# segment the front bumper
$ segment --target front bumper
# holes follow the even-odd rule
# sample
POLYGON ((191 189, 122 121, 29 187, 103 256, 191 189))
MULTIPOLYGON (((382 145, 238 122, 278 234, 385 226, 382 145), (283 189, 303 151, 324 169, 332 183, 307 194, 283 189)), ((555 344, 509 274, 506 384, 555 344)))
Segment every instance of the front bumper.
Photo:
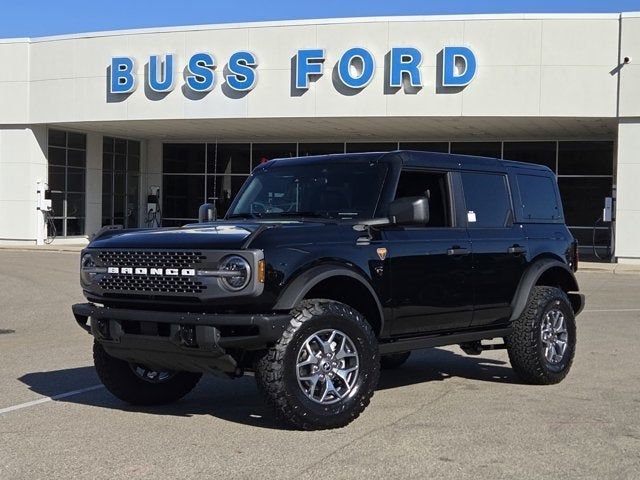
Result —
POLYGON ((585 295, 575 292, 570 292, 568 295, 574 311, 574 315, 576 316, 581 313, 584 308, 585 304, 585 295))
POLYGON ((237 362, 228 352, 232 350, 259 350, 277 341, 290 322, 291 316, 287 314, 201 314, 101 307, 91 303, 73 305, 72 310, 77 323, 97 340, 111 356, 133 363, 139 363, 151 368, 166 369, 179 371, 239 373, 237 362))

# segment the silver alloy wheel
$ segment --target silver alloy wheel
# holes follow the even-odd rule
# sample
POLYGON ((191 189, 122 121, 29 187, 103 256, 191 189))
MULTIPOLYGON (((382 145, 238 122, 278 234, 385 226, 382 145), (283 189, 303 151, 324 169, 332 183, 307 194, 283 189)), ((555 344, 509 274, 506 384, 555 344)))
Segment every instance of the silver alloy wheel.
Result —
POLYGON ((169 380, 175 376, 175 372, 169 371, 158 371, 150 369, 142 365, 138 364, 134 364, 130 363, 129 365, 134 374, 143 380, 149 383, 161 383, 165 382, 169 380))
POLYGON ((566 326, 565 317, 561 309, 553 308, 544 317, 541 324, 541 338, 544 348, 544 354, 546 361, 550 364, 555 365, 561 362, 564 356, 568 343, 568 332, 566 326))
POLYGON ((329 404, 335 403, 348 396, 355 384, 359 373, 359 356, 352 340, 343 332, 333 329, 325 329, 310 335, 305 341, 298 352, 296 364, 296 373, 299 386, 307 397, 316 403, 329 404))

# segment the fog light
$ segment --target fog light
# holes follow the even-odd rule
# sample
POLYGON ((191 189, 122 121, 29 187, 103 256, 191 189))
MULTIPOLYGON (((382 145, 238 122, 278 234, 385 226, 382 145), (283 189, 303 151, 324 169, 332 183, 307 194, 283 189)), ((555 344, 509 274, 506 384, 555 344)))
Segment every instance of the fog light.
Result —
POLYGON ((188 347, 197 347, 197 344, 195 328, 193 325, 183 325, 180 327, 179 334, 180 340, 182 344, 188 347))
POLYGON ((109 320, 105 319, 98 319, 96 323, 96 327, 98 332, 100 336, 106 339, 110 339, 110 331, 109 320))

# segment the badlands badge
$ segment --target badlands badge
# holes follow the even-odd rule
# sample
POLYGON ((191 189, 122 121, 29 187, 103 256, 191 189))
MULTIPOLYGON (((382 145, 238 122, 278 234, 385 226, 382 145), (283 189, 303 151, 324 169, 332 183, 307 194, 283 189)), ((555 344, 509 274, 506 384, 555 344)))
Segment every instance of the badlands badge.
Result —
POLYGON ((383 248, 377 248, 376 253, 377 251, 377 254, 380 259, 381 260, 385 260, 385 259, 387 256, 387 249, 382 247, 383 248))

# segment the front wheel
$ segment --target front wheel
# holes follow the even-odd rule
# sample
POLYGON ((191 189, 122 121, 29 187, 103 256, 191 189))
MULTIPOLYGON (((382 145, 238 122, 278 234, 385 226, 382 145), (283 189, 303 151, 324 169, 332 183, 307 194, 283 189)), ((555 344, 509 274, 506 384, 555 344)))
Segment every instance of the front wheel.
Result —
POLYGON ((558 288, 542 286, 536 286, 532 290, 525 309, 521 316, 514 322, 512 332, 505 340, 511 364, 518 376, 527 383, 543 385, 559 383, 568 374, 574 358, 576 342, 576 326, 574 313, 570 302, 565 292, 558 288))
POLYGON ((196 385, 203 374, 188 372, 156 371, 139 364, 129 363, 111 356, 105 351, 101 344, 95 341, 93 350, 94 356, 94 362, 98 376, 109 392, 123 401, 135 405, 160 405, 175 402, 190 392, 196 385))
POLYGON ((292 313, 292 320, 280 339, 258 362, 256 369, 256 378, 259 388, 278 416, 295 427, 306 430, 328 429, 345 426, 359 416, 369 403, 378 381, 380 365, 376 338, 369 324, 357 311, 345 304, 328 300, 305 300, 292 313))

